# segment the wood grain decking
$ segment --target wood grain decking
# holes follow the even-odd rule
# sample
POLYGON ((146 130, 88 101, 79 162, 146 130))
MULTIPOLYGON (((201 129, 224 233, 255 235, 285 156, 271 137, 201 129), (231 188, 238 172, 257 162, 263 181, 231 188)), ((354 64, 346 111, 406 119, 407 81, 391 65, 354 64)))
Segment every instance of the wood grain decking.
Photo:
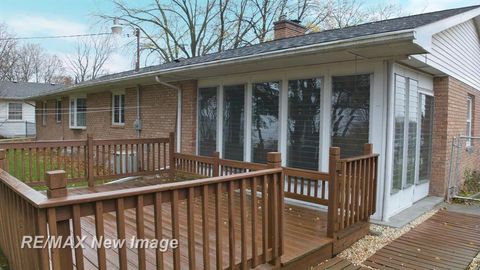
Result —
MULTIPOLYGON (((327 214, 320 210, 286 203, 284 210, 285 224, 284 229, 285 251, 282 257, 282 264, 287 262, 313 250, 332 243, 332 239, 326 237, 327 221, 327 214)), ((188 263, 187 228, 187 207, 185 202, 180 203, 180 237, 181 269, 189 269, 188 263)), ((202 227, 201 204, 200 200, 196 200, 195 213, 196 255, 196 269, 204 269, 204 263, 202 255, 202 227)), ((154 238, 153 206, 144 207, 145 236, 148 240, 154 238)), ((135 209, 125 210, 126 224, 126 240, 136 235, 135 209)), ((116 237, 115 213, 104 213, 105 237, 115 239, 116 237)), ((162 215, 163 223, 163 237, 170 239, 172 234, 171 230, 170 205, 164 204, 162 215)), ((95 235, 95 224, 93 216, 82 217, 82 235, 87 236, 90 241, 95 235)), ((87 247, 84 251, 85 269, 97 269, 97 252, 95 248, 87 247)), ((119 269, 119 258, 117 249, 107 249, 107 269, 119 269)), ((235 238, 235 247, 237 256, 236 261, 240 261, 240 220, 239 211, 235 211, 234 221, 236 225, 235 238)), ((137 249, 127 249, 128 267, 135 270, 138 266, 137 249)), ((228 239, 227 197, 224 195, 223 211, 223 239, 228 239)), ((155 260, 155 250, 146 249, 147 269, 156 269, 155 260)), ((169 250, 164 255, 165 269, 174 269, 171 260, 173 251, 169 250)), ((215 209, 214 200, 211 199, 209 206, 210 221, 214 221, 215 209)), ((228 266, 228 241, 224 241, 224 260, 224 268, 228 266)), ((215 261, 215 251, 211 249, 210 269, 216 269, 215 261)), ((262 226, 256 226, 258 243, 261 243, 262 235, 262 226)), ((211 247, 215 246, 216 236, 212 233, 209 237, 211 247)), ((251 226, 247 232, 247 236, 250 240, 252 234, 251 226)), ((257 206, 261 209, 262 204, 260 199, 257 206)), ((252 252, 250 246, 248 252, 250 259, 252 252)), ((261 244, 259 244, 258 254, 261 254, 261 244)), ((259 224, 261 224, 261 215, 258 215, 259 224)), ((215 225, 211 222, 212 232, 215 225)), ((248 204, 252 198, 248 196, 248 204)), ((238 206, 239 195, 236 199, 238 206)), ((252 215, 249 210, 247 215, 252 215)))
POLYGON ((442 210, 427 220, 380 250, 364 262, 365 265, 378 269, 466 269, 473 259, 480 251, 480 216, 463 214, 442 210))
POLYGON ((338 257, 334 257, 336 258, 329 259, 325 261, 313 269, 314 270, 364 270, 369 269, 361 266, 357 266, 346 260, 342 259, 338 257))

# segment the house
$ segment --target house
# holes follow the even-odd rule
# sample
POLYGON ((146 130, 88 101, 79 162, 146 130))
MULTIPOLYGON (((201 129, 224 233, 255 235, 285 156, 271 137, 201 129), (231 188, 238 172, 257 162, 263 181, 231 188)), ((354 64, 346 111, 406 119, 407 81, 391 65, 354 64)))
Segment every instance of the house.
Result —
POLYGON ((19 137, 28 137, 35 136, 36 131, 35 122, 35 101, 28 99, 32 96, 36 96, 44 92, 44 91, 57 89, 61 87, 61 85, 39 83, 4 81, 0 81, 0 137, 6 138, 19 137))
MULTIPOLYGON (((282 20, 275 23, 275 39, 264 43, 178 61, 110 75, 75 85, 57 89, 35 96, 37 136, 40 140, 64 140, 85 138, 89 133, 96 138, 142 138, 165 137, 172 131, 176 132, 176 151, 183 153, 210 156, 217 150, 222 158, 265 163, 266 152, 277 151, 283 154, 282 165, 325 172, 328 168, 328 147, 341 146, 343 157, 362 154, 363 143, 371 142, 379 155, 377 197, 375 218, 385 220, 428 195, 445 196, 447 189, 449 151, 453 137, 459 135, 478 136, 480 132, 480 44, 480 6, 471 6, 375 22, 339 29, 305 34, 305 28, 294 21, 282 20)), ((477 167, 480 161, 473 159, 466 166, 477 167)))

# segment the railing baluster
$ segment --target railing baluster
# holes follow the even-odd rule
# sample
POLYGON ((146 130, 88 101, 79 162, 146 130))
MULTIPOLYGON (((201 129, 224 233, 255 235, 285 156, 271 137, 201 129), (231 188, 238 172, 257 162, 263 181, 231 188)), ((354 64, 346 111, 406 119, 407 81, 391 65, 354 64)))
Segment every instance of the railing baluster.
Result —
MULTIPOLYGON (((126 239, 125 224, 124 199, 119 197, 116 201, 116 213, 117 237, 120 241, 126 239)), ((127 253, 126 246, 122 244, 119 248, 118 252, 119 256, 119 265, 121 270, 126 270, 127 268, 128 261, 127 260, 127 253)))
MULTIPOLYGON (((103 205, 102 201, 97 201, 95 204, 95 226, 96 236, 98 240, 105 238, 104 237, 104 222, 103 209, 103 205)), ((106 253, 105 248, 101 243, 97 248, 97 252, 98 266, 99 270, 106 270, 106 253)))
POLYGON ((208 184, 203 186, 202 197, 202 214, 203 242, 203 257, 204 269, 206 270, 210 269, 210 253, 209 255, 210 249, 210 241, 209 237, 210 233, 209 228, 209 222, 208 218, 209 210, 209 193, 208 188, 209 188, 208 184))
POLYGON ((216 186, 216 203, 215 207, 216 215, 216 265, 217 270, 223 270, 223 253, 222 232, 222 224, 223 226, 222 217, 222 183, 217 183, 216 186))
POLYGON ((235 220, 234 215, 235 217, 234 206, 234 183, 235 182, 232 181, 228 182, 228 211, 229 233, 229 264, 232 269, 235 265, 236 254, 235 253, 235 220))
POLYGON ((268 232, 268 208, 267 187, 267 179, 265 175, 262 180, 262 230, 262 234, 263 242, 262 240, 263 254, 263 263, 267 263, 268 259, 268 232))
POLYGON ((189 268, 191 269, 195 269, 196 265, 195 242, 195 230, 194 232, 195 226, 194 209, 195 205, 194 192, 195 191, 193 187, 188 188, 187 214, 188 246, 189 268))
MULTIPOLYGON (((78 244, 78 239, 81 239, 82 235, 81 220, 80 205, 77 204, 72 207, 73 217, 72 221, 73 223, 73 229, 74 237, 76 241, 76 244, 78 244)), ((80 245, 75 248, 75 263, 76 269, 84 269, 84 264, 83 249, 80 245)))
MULTIPOLYGON (((161 192, 157 192, 156 194, 155 192, 154 210, 155 230, 155 238, 158 240, 163 239, 163 234, 162 213, 162 194, 161 192)), ((156 249, 156 266, 157 270, 160 270, 164 268, 163 261, 163 253, 160 249, 156 249)))
POLYGON ((257 236, 257 193, 256 195, 257 189, 257 177, 253 177, 252 181, 251 182, 251 201, 252 199, 251 208, 251 215, 252 237, 252 268, 258 266, 257 253, 257 240, 256 242, 257 236))
MULTIPOLYGON (((136 215, 136 223, 137 235, 137 239, 145 239, 145 234, 144 213, 144 199, 142 195, 138 195, 140 196, 137 196, 136 215)), ((138 265, 139 269, 144 270, 146 269, 146 256, 145 247, 139 244, 138 249, 138 265)))
POLYGON ((240 185, 240 204, 241 226, 241 269, 247 269, 248 265, 247 264, 248 257, 247 250, 247 229, 246 196, 246 179, 242 179, 240 185))
MULTIPOLYGON (((49 208, 47 211, 49 227, 49 236, 53 237, 58 236, 57 227, 56 209, 54 208, 49 208)), ((54 270, 61 270, 60 261, 60 252, 59 248, 52 248, 51 251, 51 261, 53 269, 54 270)))
MULTIPOLYGON (((171 210, 172 222, 172 239, 180 239, 179 226, 179 207, 178 194, 178 190, 174 189, 176 190, 172 190, 171 210)), ((173 262, 174 270, 180 270, 180 245, 179 247, 173 250, 173 262)))

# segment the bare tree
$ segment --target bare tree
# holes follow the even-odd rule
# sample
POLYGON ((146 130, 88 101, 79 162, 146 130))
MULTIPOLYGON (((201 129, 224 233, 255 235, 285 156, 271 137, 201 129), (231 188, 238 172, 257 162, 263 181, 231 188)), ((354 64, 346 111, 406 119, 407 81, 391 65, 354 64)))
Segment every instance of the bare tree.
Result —
POLYGON ((16 79, 19 81, 23 81, 27 82, 32 80, 39 83, 41 68, 44 56, 40 45, 28 43, 21 46, 18 51, 17 61, 14 70, 16 79))
POLYGON ((90 37, 81 39, 76 43, 74 55, 68 59, 73 76, 76 83, 82 82, 87 80, 94 79, 105 73, 104 66, 114 50, 111 38, 109 37, 99 37, 90 37))
POLYGON ((18 54, 17 53, 17 43, 12 34, 10 34, 6 26, 6 25, 0 23, 0 80, 12 80, 16 77, 13 71, 16 63, 18 54))
POLYGON ((41 74, 40 74, 42 82, 47 83, 62 83, 63 79, 59 80, 58 78, 60 78, 64 77, 65 69, 62 62, 58 56, 56 55, 48 55, 43 59, 41 74))

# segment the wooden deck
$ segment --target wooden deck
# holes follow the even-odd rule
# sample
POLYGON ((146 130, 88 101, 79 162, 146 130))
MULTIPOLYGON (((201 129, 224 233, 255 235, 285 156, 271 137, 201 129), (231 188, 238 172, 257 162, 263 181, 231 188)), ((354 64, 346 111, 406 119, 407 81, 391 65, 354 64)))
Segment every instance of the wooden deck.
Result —
MULTIPOLYGON (((284 240, 285 247, 284 254, 281 259, 284 266, 291 261, 311 252, 327 247, 331 250, 332 239, 326 237, 327 223, 327 216, 326 212, 314 208, 286 203, 284 209, 285 224, 284 229, 284 240)), ((180 237, 181 269, 189 269, 188 261, 187 230, 187 204, 183 201, 180 206, 180 237)), ((195 233, 198 234, 196 238, 196 269, 205 269, 202 254, 202 229, 201 200, 196 200, 195 211, 195 233)), ((145 229, 145 237, 153 240, 154 234, 153 206, 144 207, 145 229)), ((104 213, 105 231, 105 238, 116 239, 116 230, 115 213, 104 213)), ((130 239, 136 235, 135 209, 125 211, 126 225, 126 239, 130 239)), ((91 241, 95 235, 95 222, 93 216, 82 217, 82 235, 87 236, 89 240, 87 242, 91 241)), ((164 203, 162 217, 164 226, 163 231, 164 238, 170 239, 172 235, 171 226, 171 216, 169 203, 164 203)), ((236 262, 240 263, 241 246, 240 219, 239 212, 236 208, 234 220, 235 224, 236 262)), ((97 269, 97 252, 95 248, 88 247, 84 251, 85 269, 97 269)), ((107 269, 119 269, 119 262, 118 249, 107 249, 107 269)), ((137 249, 127 249, 127 255, 129 267, 135 270, 138 265, 137 249)), ((224 196, 223 211, 223 239, 228 239, 227 196, 224 196)), ((156 269, 155 260, 155 250, 146 250, 148 269, 156 269)), ((172 258, 172 250, 165 252, 165 269, 173 269, 172 258)), ((228 242, 224 242, 223 268, 228 267, 228 242)), ((209 205, 209 220, 214 220, 215 210, 215 203, 212 198, 209 205)), ((210 269, 216 269, 215 251, 211 249, 210 269)), ((257 241, 261 243, 262 233, 262 227, 257 225, 257 241)), ((214 247, 216 242, 215 234, 209 235, 210 247, 214 247)), ((251 226, 247 231, 247 236, 250 240, 252 227, 251 226)), ((75 193, 86 193, 86 189, 77 189, 75 193)), ((262 201, 257 199, 258 209, 262 208, 262 201)), ((240 198, 237 193, 235 205, 239 205, 240 198)), ((250 259, 252 252, 250 246, 247 251, 250 259)), ((258 215, 258 224, 261 224, 262 215, 258 215)), ((261 254, 261 245, 259 245, 257 254, 261 254)), ((249 205, 252 196, 247 196, 249 205)), ((249 210, 247 216, 252 215, 249 210)), ((212 221, 211 226, 215 226, 212 221)))
POLYGON ((336 258, 329 259, 325 261, 316 267, 313 268, 313 270, 366 270, 369 268, 361 266, 357 266, 346 260, 338 257, 334 257, 336 258))
POLYGON ((424 222, 380 250, 364 262, 365 265, 378 269, 466 269, 473 259, 480 251, 480 216, 463 214, 442 210, 424 222))

